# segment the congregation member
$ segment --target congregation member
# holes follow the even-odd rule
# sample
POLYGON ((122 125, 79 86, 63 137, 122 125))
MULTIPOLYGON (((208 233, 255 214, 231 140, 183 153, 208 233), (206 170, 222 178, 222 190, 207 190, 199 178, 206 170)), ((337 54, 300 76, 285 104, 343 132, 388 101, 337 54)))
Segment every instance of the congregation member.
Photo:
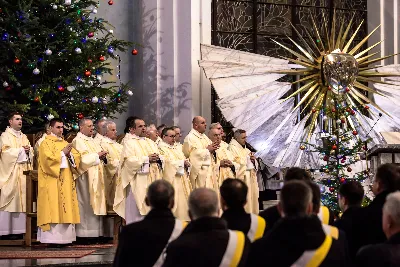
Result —
POLYGON ((80 218, 76 188, 75 180, 78 176, 77 167, 80 163, 80 154, 68 142, 63 139, 63 122, 59 119, 54 118, 50 122, 51 133, 44 139, 39 148, 38 183, 37 211, 38 237, 38 241, 42 243, 59 244, 68 244, 76 241, 75 225, 80 223, 80 218))
POLYGON ((312 195, 312 191, 309 185, 302 181, 288 181, 283 187, 281 191, 281 198, 277 208, 281 214, 282 218, 267 235, 252 244, 250 253, 248 259, 247 266, 255 267, 268 265, 272 267, 277 266, 314 266, 327 267, 348 266, 348 257, 347 252, 340 242, 324 232, 321 222, 317 216, 313 215, 312 195))
POLYGON ((171 184, 164 180, 157 180, 148 186, 145 202, 151 209, 142 221, 133 223, 124 227, 119 236, 119 241, 114 262, 114 267, 122 267, 139 266, 143 267, 162 266, 164 258, 164 253, 168 243, 174 240, 179 236, 186 225, 185 222, 175 219, 171 210, 174 205, 174 189, 171 184))
POLYGON ((220 189, 221 200, 221 207, 223 211, 221 218, 227 222, 228 229, 241 231, 246 234, 250 241, 253 242, 263 236, 266 225, 265 220, 261 217, 257 215, 253 214, 246 213, 244 207, 247 201, 248 188, 246 184, 240 179, 236 179, 228 178, 222 182, 220 189))
POLYGON ((91 242, 104 235, 103 216, 107 214, 106 205, 103 162, 106 158, 107 152, 103 151, 100 146, 92 139, 94 127, 93 122, 90 118, 83 118, 79 123, 80 132, 77 135, 72 142, 73 148, 77 150, 81 156, 81 161, 79 165, 79 171, 81 175, 77 178, 76 183, 78 198, 81 223, 76 225, 76 237, 85 238, 78 241, 81 242, 91 242))
POLYGON ((169 244, 167 248, 165 262, 163 266, 168 267, 185 267, 189 266, 194 267, 212 267, 245 266, 247 258, 249 252, 250 242, 243 232, 239 231, 228 230, 226 223, 223 219, 219 218, 219 213, 218 196, 214 190, 206 188, 197 188, 189 195, 189 213, 192 220, 177 239, 169 244))
POLYGON ((333 225, 345 232, 347 238, 349 250, 349 254, 352 261, 353 261, 356 255, 358 248, 360 248, 360 243, 359 245, 360 238, 356 236, 356 228, 360 226, 356 222, 357 218, 359 215, 361 208, 362 201, 364 196, 364 190, 360 182, 356 181, 348 181, 341 185, 338 191, 338 202, 339 206, 343 213, 341 217, 334 222, 333 225))
POLYGON ((213 142, 209 139, 205 133, 207 128, 206 119, 200 116, 193 117, 192 124, 193 128, 186 137, 184 141, 183 148, 184 155, 188 158, 191 164, 190 179, 193 188, 197 188, 204 187, 216 189, 216 184, 215 177, 213 177, 213 167, 214 163, 211 158, 213 153, 220 147, 218 142, 213 142))
POLYGON ((121 168, 117 178, 114 205, 114 211, 120 216, 125 219, 127 224, 141 220, 147 213, 149 209, 145 202, 146 188, 154 181, 162 178, 162 160, 158 148, 154 142, 146 137, 146 126, 145 121, 139 118, 135 118, 131 123, 129 130, 131 131, 126 134, 122 142, 123 146, 121 157, 121 168))
POLYGON ((239 170, 240 166, 239 164, 234 162, 233 154, 228 150, 228 144, 222 141, 221 136, 221 130, 220 130, 212 125, 220 125, 218 124, 212 124, 209 132, 208 136, 213 143, 219 143, 220 145, 218 149, 214 151, 212 159, 215 161, 214 168, 214 172, 213 176, 215 177, 217 182, 217 186, 216 190, 218 191, 223 181, 228 178, 232 177, 236 177, 236 170, 239 170))
POLYGON ((190 163, 185 157, 182 151, 178 149, 175 145, 175 138, 176 132, 171 128, 164 128, 162 134, 162 142, 160 142, 159 147, 160 154, 164 157, 164 161, 163 178, 172 184, 175 190, 175 204, 172 210, 175 216, 180 219, 186 221, 190 220, 188 213, 188 198, 191 191, 191 186, 189 178, 188 172, 190 168, 190 163))
POLYGON ((252 152, 246 147, 246 137, 247 139, 246 131, 239 129, 235 131, 234 136, 229 145, 229 150, 232 154, 235 162, 241 166, 236 172, 236 177, 242 179, 248 185, 249 191, 246 207, 245 208, 246 212, 257 214, 259 213, 259 204, 258 200, 259 196, 259 189, 257 179, 257 162, 256 158, 252 152))
POLYGON ((356 266, 359 267, 393 266, 400 266, 400 191, 387 195, 385 204, 384 204, 382 216, 382 229, 387 239, 384 243, 366 246, 360 249, 356 258, 356 266))
POLYGON ((13 239, 22 238, 22 234, 26 233, 26 177, 22 172, 32 170, 33 150, 27 137, 21 130, 23 124, 22 115, 16 112, 8 116, 9 127, 1 134, 0 141, 0 235, 4 239, 13 239))
MULTIPOLYGON (((374 200, 366 207, 362 208, 356 222, 358 226, 354 231, 354 233, 359 241, 359 245, 362 246, 373 244, 381 243, 386 241, 386 237, 382 229, 382 211, 387 195, 400 189, 400 168, 394 164, 384 164, 378 167, 374 180, 373 179, 372 191, 375 196, 374 200)), ((357 250, 360 248, 354 248, 357 250)))
POLYGON ((103 126, 106 121, 106 119, 101 119, 96 122, 96 128, 95 126, 96 132, 96 133, 94 137, 94 141, 99 145, 102 141, 105 134, 103 131, 103 126))
POLYGON ((158 141, 157 143, 159 137, 158 133, 157 128, 154 124, 149 124, 151 125, 147 126, 146 133, 146 137, 150 139, 158 145, 158 141))

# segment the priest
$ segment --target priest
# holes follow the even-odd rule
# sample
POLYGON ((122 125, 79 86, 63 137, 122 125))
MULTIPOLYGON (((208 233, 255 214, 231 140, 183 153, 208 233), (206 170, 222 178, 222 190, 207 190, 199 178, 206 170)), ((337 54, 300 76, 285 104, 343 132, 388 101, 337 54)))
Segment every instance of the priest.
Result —
POLYGON ((217 187, 215 188, 219 193, 219 188, 222 184, 225 179, 230 178, 236 178, 236 171, 240 169, 240 165, 232 160, 234 160, 232 153, 228 149, 228 144, 221 140, 222 139, 221 132, 217 127, 211 127, 216 124, 212 124, 210 128, 211 128, 208 135, 211 141, 215 143, 220 143, 220 145, 213 155, 213 160, 215 161, 214 174, 217 180, 217 187))
POLYGON ((241 166, 236 172, 236 177, 244 180, 248 187, 247 203, 245 207, 246 212, 251 213, 258 214, 259 210, 259 202, 258 204, 259 190, 257 180, 257 163, 256 158, 252 152, 246 147, 246 140, 247 136, 245 130, 239 129, 234 132, 234 137, 231 141, 229 145, 229 149, 234 157, 234 161, 241 166))
POLYGON ((158 148, 154 142, 146 137, 146 124, 141 118, 135 118, 131 123, 129 130, 122 141, 123 147, 121 157, 120 171, 118 175, 114 203, 114 211, 119 215, 126 220, 126 224, 132 223, 141 220, 146 213, 150 210, 145 203, 146 188, 154 181, 162 178, 162 157, 160 157, 158 148))
MULTIPOLYGON (((0 141, 0 228, 0 236, 25 234, 26 230, 26 176, 22 173, 28 170, 32 170, 33 150, 26 135, 21 132, 22 124, 22 116, 17 112, 9 114, 9 127, 1 134, 0 141)), ((10 238, 16 238, 16 236, 10 236, 10 238)))
POLYGON ((190 167, 190 163, 186 158, 181 150, 180 151, 176 145, 175 147, 175 131, 171 128, 164 128, 162 132, 162 141, 159 145, 160 154, 164 157, 164 165, 163 178, 172 184, 175 190, 175 203, 172 212, 178 219, 186 221, 190 221, 188 210, 188 198, 190 194, 191 190, 191 186, 189 178, 188 173, 190 167))
POLYGON ((103 230, 103 219, 101 215, 106 215, 106 208, 105 189, 103 171, 103 163, 106 159, 107 152, 102 150, 98 144, 92 139, 94 127, 92 120, 84 117, 79 123, 80 131, 72 142, 73 147, 81 154, 81 161, 79 165, 79 171, 81 174, 77 181, 77 189, 81 222, 81 223, 76 226, 76 231, 77 237, 88 238, 96 238, 104 235, 103 230))
POLYGON ((186 137, 184 141, 183 148, 184 155, 188 158, 191 164, 190 179, 193 189, 202 187, 206 187, 214 189, 216 188, 216 182, 213 176, 213 167, 214 163, 211 159, 211 154, 215 152, 219 147, 219 142, 213 142, 209 139, 205 133, 207 128, 206 119, 200 116, 195 116, 192 122, 193 128, 186 137))
POLYGON ((103 126, 107 120, 105 119, 101 119, 96 122, 96 133, 94 137, 94 141, 99 145, 102 141, 105 134, 103 131, 103 126))
POLYGON ((54 118, 50 122, 50 126, 51 132, 43 141, 39 148, 38 187, 38 217, 37 221, 38 227, 38 239, 41 243, 62 244, 68 244, 76 241, 75 224, 80 224, 80 219, 78 203, 75 180, 78 176, 77 168, 80 162, 80 154, 68 142, 63 139, 63 122, 59 119, 54 118))

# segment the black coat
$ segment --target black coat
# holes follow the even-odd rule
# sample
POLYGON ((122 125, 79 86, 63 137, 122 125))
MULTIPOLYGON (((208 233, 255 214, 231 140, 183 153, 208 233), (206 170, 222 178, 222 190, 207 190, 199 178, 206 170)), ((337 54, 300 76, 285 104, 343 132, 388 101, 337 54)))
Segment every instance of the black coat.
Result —
POLYGON ((141 266, 139 267, 153 266, 161 254, 167 244, 175 225, 175 218, 169 209, 152 209, 142 221, 130 224, 123 228, 119 236, 119 242, 114 261, 114 267, 130 266, 141 266))
POLYGON ((400 233, 397 233, 388 239, 385 243, 374 245, 369 245, 361 248, 357 255, 356 260, 356 266, 363 267, 374 267, 378 266, 393 267, 400 267, 400 233))
POLYGON ((341 230, 345 232, 348 244, 350 260, 354 261, 357 252, 360 247, 360 243, 361 239, 358 235, 357 229, 359 226, 358 220, 360 215, 361 207, 350 207, 342 214, 341 218, 334 222, 334 226, 341 230))
MULTIPOLYGON (((314 250, 318 249, 324 241, 326 236, 322 228, 322 224, 317 216, 312 215, 307 217, 297 218, 282 218, 266 236, 256 241, 252 244, 251 249, 246 266, 253 267, 262 266, 275 267, 289 267, 299 259, 305 251, 314 250)), ((343 236, 338 240, 332 239, 332 244, 328 253, 320 266, 323 267, 337 267, 348 266, 348 252, 346 246, 343 246, 341 239, 345 238, 343 236)))
MULTIPOLYGON (((166 253, 166 258, 163 266, 168 267, 219 267, 226 250, 229 238, 229 234, 225 221, 219 218, 213 217, 205 217, 194 221, 189 224, 178 238, 169 244, 166 253)), ((245 266, 245 261, 246 261, 250 246, 250 242, 246 236, 243 253, 240 262, 238 266, 245 266)))
POLYGON ((229 209, 225 211, 224 212, 221 217, 223 219, 227 222, 227 225, 228 229, 242 231, 246 236, 250 229, 251 223, 251 217, 243 208, 239 209, 229 209))

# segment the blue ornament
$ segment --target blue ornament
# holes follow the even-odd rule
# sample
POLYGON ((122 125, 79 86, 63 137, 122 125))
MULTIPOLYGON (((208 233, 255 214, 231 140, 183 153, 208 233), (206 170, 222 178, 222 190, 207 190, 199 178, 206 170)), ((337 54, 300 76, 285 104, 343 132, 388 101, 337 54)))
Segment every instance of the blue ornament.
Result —
POLYGON ((54 38, 56 36, 52 33, 50 34, 49 35, 50 38, 54 38))
POLYGON ((96 75, 101 75, 102 73, 100 69, 96 69, 95 72, 96 75))
POLYGON ((113 54, 114 53, 114 49, 111 45, 108 49, 108 53, 113 54))
POLYGON ((3 33, 2 38, 3 41, 7 41, 9 37, 8 33, 3 33))
POLYGON ((39 58, 38 61, 39 63, 43 61, 43 58, 39 58))
POLYGON ((65 21, 65 22, 67 25, 71 24, 71 19, 67 18, 65 21))
POLYGON ((326 189, 324 185, 321 185, 320 188, 320 192, 323 193, 324 193, 326 189))
POLYGON ((87 39, 86 38, 82 38, 81 41, 82 43, 86 43, 87 41, 87 39))

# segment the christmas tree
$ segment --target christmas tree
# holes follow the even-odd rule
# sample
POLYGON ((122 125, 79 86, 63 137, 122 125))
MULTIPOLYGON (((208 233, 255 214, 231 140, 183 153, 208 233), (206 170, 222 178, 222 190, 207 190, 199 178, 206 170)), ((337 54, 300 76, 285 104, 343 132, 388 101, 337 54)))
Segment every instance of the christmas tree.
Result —
MULTIPOLYGON (((63 119, 68 127, 77 129, 77 122, 84 117, 91 117, 97 119, 103 117, 112 117, 112 114, 124 112, 128 96, 132 94, 126 84, 106 81, 103 75, 113 74, 113 69, 108 59, 119 59, 117 51, 124 52, 132 43, 116 39, 113 35, 113 28, 104 19, 96 17, 99 2, 90 0, 0 0, 0 32, 1 36, 0 71, 1 78, 0 89, 0 121, 5 124, 8 112, 17 111, 24 113, 24 117, 31 125, 26 131, 34 132, 43 125, 45 121, 54 117, 59 117, 63 119)), ((114 1, 110 0, 107 4, 112 5, 114 1)))

